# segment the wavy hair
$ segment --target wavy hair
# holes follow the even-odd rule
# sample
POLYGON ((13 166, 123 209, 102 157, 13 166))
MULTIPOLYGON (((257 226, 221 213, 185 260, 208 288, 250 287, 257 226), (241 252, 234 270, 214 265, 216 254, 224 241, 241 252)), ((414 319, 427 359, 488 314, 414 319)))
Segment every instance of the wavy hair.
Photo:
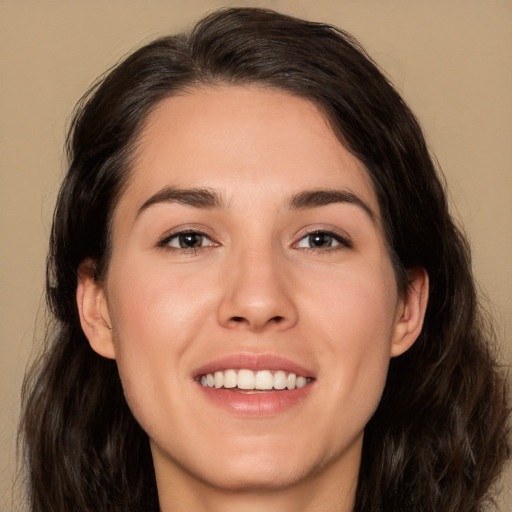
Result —
POLYGON ((365 430, 355 512, 476 512, 484 510, 491 488, 508 456, 506 381, 494 355, 492 328, 487 327, 477 302, 468 245, 449 214, 445 192, 418 123, 406 104, 357 41, 345 32, 328 25, 300 20, 267 10, 242 8, 218 11, 203 19, 187 34, 161 38, 135 51, 91 88, 75 112, 67 142, 69 169, 60 192, 54 217, 47 268, 47 302, 55 320, 47 337, 45 351, 24 380, 21 432, 31 512, 114 512, 158 510, 158 499, 148 440, 126 405, 115 362, 98 356, 90 347, 81 329, 75 297, 79 264, 93 258, 98 276, 104 276, 109 266, 111 216, 130 171, 134 148, 149 113, 164 99, 199 84, 260 84, 306 98, 321 108, 341 143, 364 164, 377 194, 389 248, 400 291, 407 287, 406 270, 413 266, 424 266, 430 278, 430 295, 422 334, 410 350, 391 361, 387 382, 380 405, 365 430))

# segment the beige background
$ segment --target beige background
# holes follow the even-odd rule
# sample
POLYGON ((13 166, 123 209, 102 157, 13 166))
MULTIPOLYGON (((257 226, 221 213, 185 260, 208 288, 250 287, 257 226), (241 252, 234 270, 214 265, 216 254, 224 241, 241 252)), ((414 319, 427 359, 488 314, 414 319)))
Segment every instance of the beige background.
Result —
MULTIPOLYGON (((463 222, 474 250, 474 269, 479 282, 492 301, 499 321, 505 361, 512 362, 512 199, 512 0, 276 0, 244 2, 157 0, 86 0, 73 2, 62 0, 0 0, 0 292, 0 511, 19 510, 10 502, 15 472, 15 442, 21 382, 26 363, 33 356, 43 321, 42 297, 44 262, 50 220, 57 190, 64 171, 63 146, 66 124, 74 105, 93 79, 141 42, 185 28, 206 11, 224 5, 261 5, 315 20, 328 21, 352 32, 386 71, 417 114, 428 135, 429 143, 445 172, 456 216, 463 222)), ((502 511, 512 510, 512 469, 508 473, 500 499, 502 511)))

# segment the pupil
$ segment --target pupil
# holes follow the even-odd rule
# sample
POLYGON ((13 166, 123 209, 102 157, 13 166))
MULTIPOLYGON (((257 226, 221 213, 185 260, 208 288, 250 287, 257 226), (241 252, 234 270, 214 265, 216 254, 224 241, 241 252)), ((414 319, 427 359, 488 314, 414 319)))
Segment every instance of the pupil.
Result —
POLYGON ((201 245, 201 235, 193 233, 188 233, 180 235, 179 241, 180 243, 180 247, 185 248, 193 248, 201 245))
POLYGON ((313 246, 317 247, 330 246, 331 238, 330 236, 325 234, 319 233, 311 235, 310 236, 310 244, 313 246))

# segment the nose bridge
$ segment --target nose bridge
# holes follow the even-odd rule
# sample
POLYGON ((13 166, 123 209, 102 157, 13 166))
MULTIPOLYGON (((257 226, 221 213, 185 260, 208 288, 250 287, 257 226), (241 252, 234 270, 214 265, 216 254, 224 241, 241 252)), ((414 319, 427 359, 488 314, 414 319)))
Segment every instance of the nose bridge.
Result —
POLYGON ((283 255, 273 247, 270 240, 265 243, 250 243, 233 250, 231 257, 226 262, 225 274, 223 278, 223 293, 219 306, 218 314, 220 323, 226 327, 235 328, 245 328, 255 331, 271 328, 286 329, 297 322, 297 310, 292 296, 292 292, 286 278, 285 259, 283 255))

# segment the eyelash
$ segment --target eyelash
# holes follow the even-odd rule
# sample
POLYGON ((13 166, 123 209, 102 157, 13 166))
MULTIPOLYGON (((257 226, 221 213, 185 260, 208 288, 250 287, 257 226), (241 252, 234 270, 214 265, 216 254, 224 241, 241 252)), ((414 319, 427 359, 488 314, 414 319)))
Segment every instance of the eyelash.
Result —
POLYGON ((166 237, 158 243, 158 247, 162 248, 169 251, 179 251, 194 254, 207 247, 218 246, 211 238, 211 237, 203 232, 196 230, 184 230, 172 234, 166 237), (179 242, 179 237, 183 237, 187 235, 194 235, 203 239, 207 239, 211 242, 204 246, 202 245, 198 247, 174 247, 169 244, 174 238, 179 242))
MULTIPOLYGON (((187 253, 195 254, 205 248, 218 246, 219 244, 213 241, 211 237, 205 233, 197 230, 185 230, 171 234, 160 241, 157 245, 165 250, 172 251, 179 251, 187 253), (179 242, 179 237, 183 237, 187 235, 193 235, 202 238, 202 243, 205 239, 209 240, 209 244, 196 247, 174 247, 169 244, 174 239, 179 242)), ((348 248, 352 248, 352 243, 348 238, 330 230, 319 229, 305 233, 295 244, 294 242, 293 247, 301 250, 317 252, 322 251, 334 251, 348 248), (328 237, 331 242, 336 242, 336 245, 332 245, 327 247, 301 247, 300 243, 315 235, 320 236, 328 237)))
POLYGON ((293 246, 307 251, 312 251, 316 252, 321 251, 332 251, 350 248, 352 248, 352 242, 348 238, 330 230, 322 229, 318 229, 305 233, 293 246), (311 237, 316 236, 320 235, 325 237, 329 237, 331 241, 335 241, 337 245, 325 247, 300 247, 299 244, 303 241, 311 237))

